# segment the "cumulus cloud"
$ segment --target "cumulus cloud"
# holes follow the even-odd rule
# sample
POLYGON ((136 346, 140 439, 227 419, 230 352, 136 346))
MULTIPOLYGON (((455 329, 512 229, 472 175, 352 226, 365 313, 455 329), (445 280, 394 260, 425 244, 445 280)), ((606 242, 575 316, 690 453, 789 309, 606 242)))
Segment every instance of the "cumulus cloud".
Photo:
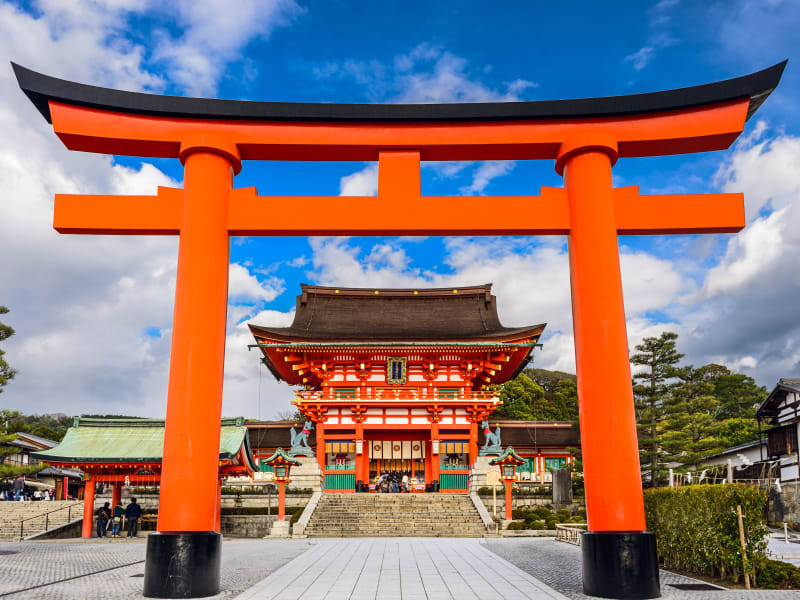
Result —
POLYGON ((202 96, 213 94, 224 72, 225 65, 241 58, 243 49, 256 38, 267 39, 275 29, 289 24, 304 11, 294 0, 237 0, 234 6, 223 0, 180 0, 164 4, 163 8, 174 13, 181 35, 173 36, 165 27, 157 30, 158 42, 154 51, 154 60, 167 64, 170 70, 170 80, 191 95, 202 96))
MULTIPOLYGON (((499 87, 492 87, 480 81, 480 76, 486 74, 486 68, 478 74, 472 73, 468 61, 435 44, 423 43, 404 54, 398 55, 386 63, 349 59, 328 61, 311 69, 317 79, 353 82, 369 100, 374 102, 413 103, 494 102, 522 100, 525 93, 538 87, 535 82, 519 78, 504 83, 499 87)), ((435 170, 438 177, 450 178, 459 174, 465 169, 471 169, 471 182, 462 188, 462 194, 482 194, 493 179, 511 172, 516 164, 512 161, 466 162, 437 162, 426 165, 435 170)), ((377 185, 377 167, 371 166, 342 180, 342 195, 374 195, 377 185), (366 190, 370 193, 357 194, 358 190, 366 190)))
MULTIPOLYGON (((4 406, 29 412, 112 413, 160 417, 165 413, 172 315, 177 258, 177 238, 153 236, 61 236, 52 229, 53 199, 55 193, 154 194, 159 185, 177 187, 182 185, 148 162, 117 164, 111 157, 67 151, 17 86, 7 62, 12 60, 43 72, 96 85, 135 90, 162 91, 169 85, 181 88, 183 81, 167 81, 150 70, 145 46, 127 38, 129 19, 136 17, 166 18, 156 3, 127 1, 94 1, 80 3, 40 0, 33 15, 9 3, 0 3, 0 56, 7 67, 0 69, 0 177, 3 184, 0 225, 0 302, 12 310, 3 320, 14 326, 17 334, 3 344, 10 362, 20 373, 3 394, 4 406)), ((243 264, 233 264, 230 278, 233 303, 229 310, 229 345, 248 347, 238 322, 258 312, 283 289, 283 282, 271 275, 258 276, 243 264)), ((257 378, 242 384, 240 375, 250 368, 256 376, 257 356, 231 349, 226 358, 225 413, 254 415, 257 378)), ((231 49, 214 55, 202 85, 212 85, 222 74, 225 61, 236 57, 231 49)), ((189 42, 214 14, 208 6, 194 3, 198 18, 184 30, 189 42)), ((260 18, 242 24, 246 44, 266 22, 260 18)), ((279 2, 267 13, 275 24, 292 6, 279 2)), ((284 388, 273 411, 285 407, 288 392, 284 388)), ((229 33, 235 30, 234 20, 221 23, 229 33)))

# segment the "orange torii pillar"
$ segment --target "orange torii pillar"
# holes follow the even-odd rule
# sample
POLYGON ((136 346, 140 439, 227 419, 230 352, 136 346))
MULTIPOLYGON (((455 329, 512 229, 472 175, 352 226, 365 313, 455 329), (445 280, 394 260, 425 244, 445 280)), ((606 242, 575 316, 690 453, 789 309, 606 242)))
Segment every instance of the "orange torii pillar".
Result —
MULTIPOLYGON (((350 105, 253 102, 165 97, 96 88, 49 77, 13 65, 19 84, 69 150, 181 159, 185 167, 184 190, 159 188, 157 196, 56 195, 54 226, 60 233, 180 235, 158 531, 148 538, 144 593, 150 597, 201 597, 219 592, 220 536, 217 530, 219 436, 230 235, 568 235, 581 428, 589 530, 582 540, 584 593, 613 598, 652 598, 660 595, 655 539, 645 528, 619 262, 617 235, 737 232, 745 225, 742 194, 640 195, 637 187, 612 188, 611 169, 617 158, 655 156, 727 149, 737 138, 749 118, 777 85, 786 63, 744 77, 691 88, 621 97, 539 102, 428 105, 350 105), (259 197, 254 188, 233 189, 232 178, 241 169, 241 160, 379 161, 378 197, 349 197, 344 212, 341 197, 259 197), (542 188, 540 196, 470 197, 430 197, 420 194, 420 161, 555 160, 566 188, 542 188), (373 210, 376 205, 402 206, 402 210, 373 210)), ((318 415, 317 458, 324 464, 324 415, 318 415)), ((437 419, 432 419, 432 444, 438 440, 437 419)), ((431 453, 433 479, 437 478, 437 457, 431 453)))

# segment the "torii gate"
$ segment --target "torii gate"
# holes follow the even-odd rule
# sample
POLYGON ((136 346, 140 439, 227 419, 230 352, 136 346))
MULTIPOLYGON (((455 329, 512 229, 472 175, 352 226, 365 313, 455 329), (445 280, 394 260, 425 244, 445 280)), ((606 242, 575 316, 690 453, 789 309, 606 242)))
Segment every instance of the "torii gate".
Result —
POLYGON ((148 540, 144 593, 150 597, 200 597, 219 592, 220 536, 215 530, 218 456, 229 263, 229 235, 568 235, 579 404, 589 530, 582 539, 584 588, 586 594, 620 598, 650 598, 660 596, 654 535, 646 532, 617 239, 618 235, 737 232, 745 225, 742 194, 640 195, 636 187, 612 188, 612 168, 618 158, 665 155, 728 149, 749 118, 777 85, 786 62, 747 76, 701 86, 629 96, 557 101, 426 105, 302 104, 169 97, 98 88, 53 78, 13 65, 20 86, 70 150, 147 157, 179 158, 184 166, 184 190, 159 187, 156 196, 56 195, 54 227, 63 234, 180 235, 158 529, 148 540), (233 189, 233 177, 242 169, 242 160, 379 161, 378 197, 260 197, 254 188, 233 189), (420 161, 513 160, 549 159, 564 178, 565 188, 542 188, 539 196, 483 197, 432 197, 420 195, 420 161), (388 202, 394 210, 375 210, 388 202))

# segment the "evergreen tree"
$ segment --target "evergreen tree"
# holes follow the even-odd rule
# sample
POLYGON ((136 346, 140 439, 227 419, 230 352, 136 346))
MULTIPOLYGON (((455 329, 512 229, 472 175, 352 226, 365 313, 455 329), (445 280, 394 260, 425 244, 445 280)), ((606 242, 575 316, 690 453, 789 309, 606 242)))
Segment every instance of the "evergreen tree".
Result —
POLYGON ((519 420, 537 420, 536 412, 542 410, 537 406, 537 401, 544 399, 544 389, 528 377, 524 372, 515 378, 503 384, 500 394, 502 404, 493 414, 493 418, 503 418, 519 420))
POLYGON ((525 371, 502 386, 500 396, 503 402, 493 414, 493 418, 521 420, 559 421, 576 421, 578 416, 577 389, 574 375, 540 369, 525 371))
POLYGON ((767 397, 767 389, 756 384, 751 376, 729 372, 721 374, 714 380, 714 395, 719 402, 718 417, 725 419, 737 418, 742 419, 754 419, 757 406, 767 397))
POLYGON ((690 365, 675 370, 674 375, 680 381, 672 388, 671 393, 664 403, 666 416, 661 437, 662 446, 670 454, 672 459, 695 469, 709 456, 724 449, 724 444, 718 436, 722 426, 716 417, 719 403, 713 394, 714 382, 720 371, 719 365, 709 365, 696 369, 690 365))
MULTIPOLYGON (((10 366, 3 357, 5 353, 1 348, 0 351, 0 393, 2 393, 3 389, 15 375, 16 371, 10 367, 10 366)), ((13 328, 0 322, 0 343, 15 334, 13 328)), ((8 308, 0 305, 0 315, 10 312, 8 308)))
POLYGON ((640 460, 643 470, 650 469, 649 482, 651 488, 655 485, 664 469, 661 465, 664 452, 660 445, 659 428, 665 416, 664 403, 669 396, 671 387, 670 380, 674 378, 675 366, 683 356, 676 349, 677 334, 670 332, 663 332, 658 338, 652 337, 646 338, 634 348, 638 352, 631 357, 631 363, 646 368, 642 371, 635 373, 633 386, 640 451, 640 460))
POLYGON ((26 475, 37 472, 43 468, 42 466, 25 466, 7 463, 5 462, 10 456, 20 453, 20 448, 8 444, 16 439, 16 433, 8 430, 15 423, 19 423, 21 415, 18 411, 13 411, 2 409, 0 412, 0 482, 13 480, 20 475, 26 475))

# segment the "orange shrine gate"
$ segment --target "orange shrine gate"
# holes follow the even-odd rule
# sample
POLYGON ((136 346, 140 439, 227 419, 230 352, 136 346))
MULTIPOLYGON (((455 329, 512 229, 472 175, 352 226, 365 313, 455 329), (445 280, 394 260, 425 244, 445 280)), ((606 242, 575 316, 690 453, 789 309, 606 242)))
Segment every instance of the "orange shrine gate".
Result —
POLYGON ((220 536, 214 531, 230 235, 567 235, 568 239, 580 415, 589 531, 582 538, 584 592, 607 597, 655 597, 660 594, 654 536, 646 533, 617 242, 617 235, 737 232, 745 225, 742 194, 640 195, 637 187, 613 188, 612 167, 619 158, 677 154, 727 149, 736 139, 749 118, 778 84, 785 62, 749 76, 690 88, 617 97, 554 101, 428 105, 372 105, 253 102, 159 96, 99 88, 56 79, 13 65, 20 86, 69 150, 180 159, 184 167, 184 189, 159 188, 155 196, 56 195, 54 225, 60 233, 180 235, 158 529, 148 540, 144 593, 149 597, 210 596, 219 590, 220 536), (254 188, 234 189, 233 180, 245 160, 379 161, 378 197, 260 197, 254 188), (539 196, 479 197, 429 197, 420 195, 420 161, 529 160, 554 160, 556 171, 564 177, 564 188, 542 188, 539 196), (375 211, 375 205, 403 203, 404 211, 375 211), (193 489, 192 503, 186 503, 185 489, 193 489), (490 205, 506 207, 501 211, 485 210, 490 205), (350 211, 337 209, 346 200, 350 211))

